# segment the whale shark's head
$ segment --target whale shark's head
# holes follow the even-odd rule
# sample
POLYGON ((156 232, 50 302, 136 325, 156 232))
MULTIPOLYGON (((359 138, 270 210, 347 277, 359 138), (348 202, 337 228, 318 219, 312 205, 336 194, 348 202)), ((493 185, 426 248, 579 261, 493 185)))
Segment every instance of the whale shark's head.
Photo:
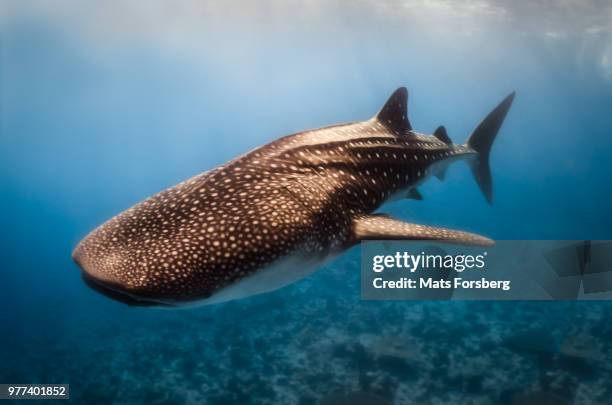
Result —
MULTIPOLYGON (((133 210, 128 210, 97 228, 79 242, 72 254, 73 259, 81 269, 83 278, 86 284, 98 292, 123 303, 140 306, 165 305, 179 305, 183 302, 206 297, 209 288, 212 284, 207 278, 210 273, 207 269, 211 267, 211 263, 204 263, 205 258, 195 236, 190 241, 185 237, 178 237, 173 226, 163 226, 167 219, 160 219, 158 223, 150 218, 135 224, 135 218, 143 218, 145 205, 139 208, 139 214, 135 215, 133 210)), ((154 213, 153 218, 160 214, 154 213)))
POLYGON ((133 306, 155 306, 170 305, 169 303, 160 301, 155 293, 158 281, 155 277, 155 272, 149 273, 143 263, 136 263, 132 254, 123 249, 116 241, 106 241, 101 237, 98 229, 81 241, 73 251, 72 257, 82 270, 82 277, 87 286, 100 293, 114 300, 133 306))

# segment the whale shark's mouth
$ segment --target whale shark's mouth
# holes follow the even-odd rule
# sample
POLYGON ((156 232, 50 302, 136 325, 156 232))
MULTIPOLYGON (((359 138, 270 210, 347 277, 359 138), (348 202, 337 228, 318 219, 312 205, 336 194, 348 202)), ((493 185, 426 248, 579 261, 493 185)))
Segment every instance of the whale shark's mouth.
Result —
POLYGON ((114 300, 130 306, 151 307, 158 306, 172 307, 173 305, 166 303, 138 297, 118 291, 106 285, 87 274, 85 271, 81 271, 82 278, 86 285, 95 291, 105 296, 114 300))

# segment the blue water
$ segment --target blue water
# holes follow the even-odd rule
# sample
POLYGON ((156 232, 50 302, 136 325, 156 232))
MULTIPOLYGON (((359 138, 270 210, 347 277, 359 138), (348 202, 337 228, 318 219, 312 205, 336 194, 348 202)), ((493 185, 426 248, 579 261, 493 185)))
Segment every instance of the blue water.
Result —
MULTIPOLYGON (((424 202, 406 201, 390 204, 384 211, 412 221, 471 230, 499 239, 612 239, 612 186, 612 80, 608 31, 587 34, 564 23, 565 14, 553 7, 546 18, 503 19, 503 15, 529 13, 515 9, 464 16, 464 9, 423 21, 364 2, 344 7, 339 1, 319 6, 268 2, 262 7, 185 6, 185 10, 125 1, 111 7, 95 1, 86 6, 29 2, 6 5, 2 24, 0 145, 0 383, 69 383, 75 403, 422 403, 511 403, 526 392, 544 391, 571 403, 607 403, 612 397, 612 320, 610 303, 459 303, 364 302, 359 298, 359 250, 358 246, 305 280, 275 292, 235 302, 189 310, 162 310, 127 307, 87 290, 69 256, 74 245, 95 226, 146 197, 285 134, 338 122, 367 119, 375 113, 397 86, 409 87, 409 116, 415 129, 426 133, 443 123, 454 141, 462 143, 480 119, 513 89, 518 95, 491 153, 496 202, 488 207, 464 164, 452 167, 443 183, 434 179, 423 187, 424 202), (589 349, 580 355, 567 355, 575 341, 589 349)), ((512 7, 500 1, 495 7, 512 7)))

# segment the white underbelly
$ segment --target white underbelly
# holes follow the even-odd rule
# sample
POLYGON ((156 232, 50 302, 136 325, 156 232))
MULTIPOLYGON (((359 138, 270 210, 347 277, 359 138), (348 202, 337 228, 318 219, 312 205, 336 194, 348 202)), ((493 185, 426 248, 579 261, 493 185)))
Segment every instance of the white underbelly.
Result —
POLYGON ((222 288, 206 299, 195 302, 195 306, 215 304, 247 297, 272 291, 284 287, 310 275, 323 265, 330 257, 319 259, 308 258, 303 254, 295 254, 295 255, 283 258, 264 268, 258 270, 252 274, 241 279, 228 286, 222 288))

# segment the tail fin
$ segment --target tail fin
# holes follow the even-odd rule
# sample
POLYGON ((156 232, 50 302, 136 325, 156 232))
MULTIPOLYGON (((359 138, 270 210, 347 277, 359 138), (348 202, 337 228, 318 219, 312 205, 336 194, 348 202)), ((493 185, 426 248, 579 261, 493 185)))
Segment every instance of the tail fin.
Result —
POLYGON ((466 144, 477 152, 478 156, 473 162, 471 166, 472 171, 476 180, 488 203, 492 203, 493 194, 492 183, 489 161, 490 149, 512 103, 515 95, 514 91, 483 119, 470 136, 466 144))

